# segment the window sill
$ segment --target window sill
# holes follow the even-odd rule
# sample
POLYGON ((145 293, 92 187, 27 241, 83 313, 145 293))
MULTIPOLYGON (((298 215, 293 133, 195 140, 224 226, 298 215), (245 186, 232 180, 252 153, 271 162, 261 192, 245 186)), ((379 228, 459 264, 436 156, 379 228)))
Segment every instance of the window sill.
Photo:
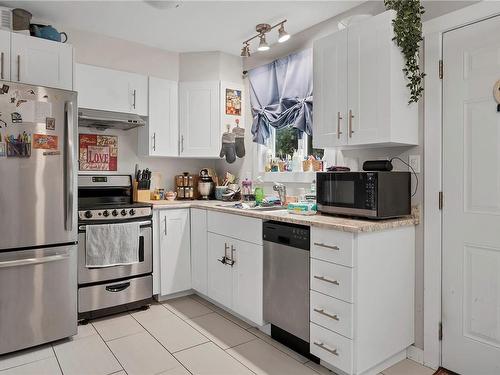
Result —
POLYGON ((260 174, 264 182, 279 182, 300 183, 312 183, 312 181, 316 179, 316 172, 264 172, 260 174))

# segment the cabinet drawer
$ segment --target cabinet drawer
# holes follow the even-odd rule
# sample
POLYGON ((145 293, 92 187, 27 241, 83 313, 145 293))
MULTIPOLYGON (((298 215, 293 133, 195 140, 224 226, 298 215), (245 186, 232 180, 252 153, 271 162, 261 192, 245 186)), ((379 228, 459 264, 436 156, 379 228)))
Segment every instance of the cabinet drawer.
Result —
POLYGON ((353 270, 350 268, 314 259, 311 259, 311 289, 348 302, 353 302, 352 294, 353 278, 353 270))
POLYGON ((310 323, 310 352, 324 361, 347 373, 351 373, 352 369, 352 341, 342 336, 328 330, 313 323, 310 323))
POLYGON ((353 252, 354 238, 352 233, 331 230, 313 227, 311 235, 311 256, 314 258, 323 260, 351 267, 353 266, 353 252))
POLYGON ((324 295, 314 291, 310 291, 310 321, 342 335, 352 339, 352 321, 353 305, 335 298, 324 295))
POLYGON ((208 231, 214 233, 261 245, 263 244, 262 235, 262 220, 243 216, 212 211, 208 211, 208 231))

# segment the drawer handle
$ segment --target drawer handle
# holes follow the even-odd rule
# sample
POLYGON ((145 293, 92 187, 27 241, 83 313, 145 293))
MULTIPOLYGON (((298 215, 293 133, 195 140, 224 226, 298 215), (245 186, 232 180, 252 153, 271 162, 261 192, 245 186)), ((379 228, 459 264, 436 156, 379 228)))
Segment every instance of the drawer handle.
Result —
POLYGON ((320 342, 314 342, 314 346, 315 345, 324 350, 336 356, 339 356, 338 350, 335 348, 336 349, 331 349, 327 347, 324 343, 320 342))
POLYGON ((106 286, 105 289, 110 292, 120 292, 130 287, 130 282, 124 282, 126 283, 112 285, 106 286))
POLYGON ((327 278, 323 276, 316 276, 315 274, 314 278, 318 279, 318 280, 330 283, 338 286, 340 285, 338 280, 332 280, 327 278))
POLYGON ((336 251, 340 250, 338 246, 335 246, 327 245, 323 243, 318 243, 316 242, 313 244, 319 247, 322 247, 333 250, 338 250, 336 251))
POLYGON ((340 319, 338 315, 336 314, 331 314, 327 313, 324 309, 320 309, 314 308, 314 311, 325 316, 335 320, 338 321, 340 321, 340 319))

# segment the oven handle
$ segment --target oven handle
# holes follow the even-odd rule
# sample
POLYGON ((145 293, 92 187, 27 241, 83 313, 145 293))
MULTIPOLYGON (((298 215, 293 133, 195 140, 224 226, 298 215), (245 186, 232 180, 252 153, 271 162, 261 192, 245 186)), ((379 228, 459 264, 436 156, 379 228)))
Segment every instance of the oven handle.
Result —
POLYGON ((110 285, 105 287, 106 290, 110 292, 120 292, 130 287, 130 282, 125 282, 125 283, 110 285))
MULTIPOLYGON (((142 227, 147 227, 152 225, 152 222, 150 221, 142 221, 138 224, 142 227)), ((85 231, 87 225, 80 225, 78 228, 81 231, 85 231)), ((88 225, 92 225, 93 224, 88 224, 88 225)), ((97 222, 96 224, 98 224, 97 222)))

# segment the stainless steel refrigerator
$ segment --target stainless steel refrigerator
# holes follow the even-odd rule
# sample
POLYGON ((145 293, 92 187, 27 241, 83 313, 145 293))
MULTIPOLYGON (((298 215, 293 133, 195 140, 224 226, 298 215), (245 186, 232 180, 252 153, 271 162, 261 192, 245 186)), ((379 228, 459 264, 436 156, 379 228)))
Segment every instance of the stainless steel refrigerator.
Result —
POLYGON ((74 335, 77 331, 77 240, 76 191, 77 161, 76 157, 77 131, 77 93, 10 82, 0 81, 0 308, 0 354, 14 351, 74 335))

